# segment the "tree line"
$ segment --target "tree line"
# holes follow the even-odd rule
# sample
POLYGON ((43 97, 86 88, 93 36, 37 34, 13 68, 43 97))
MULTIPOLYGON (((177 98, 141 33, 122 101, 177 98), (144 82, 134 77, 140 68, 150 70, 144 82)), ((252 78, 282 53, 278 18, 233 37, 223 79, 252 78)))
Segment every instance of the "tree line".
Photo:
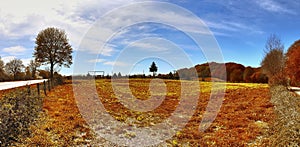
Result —
POLYGON ((261 62, 261 67, 254 68, 252 67, 246 67, 240 64, 235 63, 231 62, 225 64, 226 71, 222 70, 222 64, 213 62, 209 63, 201 64, 191 68, 185 68, 177 70, 176 74, 180 76, 181 79, 185 79, 189 80, 191 79, 198 78, 203 81, 212 79, 217 80, 231 82, 261 83, 267 83, 271 86, 277 85, 292 86, 296 86, 300 87, 300 40, 295 41, 288 49, 286 53, 284 51, 284 46, 280 38, 276 34, 271 34, 268 38, 265 45, 265 53, 264 57, 261 62), (193 74, 195 68, 197 73, 196 78, 193 74), (212 77, 212 73, 214 73, 212 77))
MULTIPOLYGON (((214 78, 214 81, 239 82, 250 83, 267 83, 268 81, 266 74, 262 73, 261 67, 255 68, 249 66, 247 67, 241 64, 231 62, 225 63, 226 71, 221 68, 224 64, 213 62, 195 65, 194 67, 175 70, 166 74, 158 73, 157 74, 158 68, 155 62, 152 63, 149 68, 149 72, 152 72, 152 75, 139 74, 127 75, 122 75, 120 72, 116 73, 112 73, 112 75, 107 74, 106 76, 98 75, 99 76, 94 76, 87 74, 86 78, 92 77, 97 78, 104 78, 108 79, 113 78, 151 78, 172 79, 177 80, 181 79, 186 80, 193 80, 198 79, 201 81, 210 81, 214 78), (212 77, 212 72, 214 73, 212 77)), ((84 76, 80 76, 80 78, 84 78, 84 76)))
POLYGON ((180 78, 189 80, 192 78, 197 78, 201 81, 210 81, 213 79, 216 81, 236 82, 253 83, 267 83, 268 79, 266 75, 262 73, 262 71, 260 67, 256 68, 250 67, 251 66, 245 67, 244 65, 232 62, 225 63, 225 66, 226 70, 222 70, 222 67, 224 64, 214 62, 210 62, 210 63, 199 64, 194 67, 190 68, 186 68, 178 70, 178 73, 180 73, 180 78), (191 76, 191 75, 195 69, 197 73, 196 77, 191 76), (213 77, 211 73, 215 73, 213 75, 213 77))
POLYGON ((23 60, 17 59, 13 59, 8 62, 7 61, 6 65, 0 56, 0 79, 1 83, 2 81, 21 80, 29 80, 38 78, 36 72, 37 74, 37 69, 39 65, 38 63, 32 60, 30 62, 28 66, 25 66, 22 61, 23 60))

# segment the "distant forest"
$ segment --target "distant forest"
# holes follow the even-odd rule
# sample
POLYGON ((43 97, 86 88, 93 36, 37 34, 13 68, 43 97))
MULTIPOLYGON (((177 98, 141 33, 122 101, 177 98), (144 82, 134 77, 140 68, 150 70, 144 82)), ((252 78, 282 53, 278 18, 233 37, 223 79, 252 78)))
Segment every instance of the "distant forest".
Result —
MULTIPOLYGON (((254 68, 249 66, 245 67, 244 65, 236 63, 230 62, 229 63, 225 63, 226 71, 226 73, 224 73, 225 70, 221 69, 224 64, 214 62, 210 62, 210 63, 199 64, 193 67, 180 69, 174 72, 171 72, 167 74, 157 74, 156 78, 169 79, 179 79, 179 77, 184 80, 191 80, 197 78, 201 81, 211 81, 212 79, 215 81, 238 82, 251 83, 268 83, 268 79, 266 75, 262 73, 261 68, 254 68), (212 78, 211 73, 214 73, 212 78), (197 73, 197 75, 194 74, 197 73)), ((96 76, 96 78, 118 78, 129 77, 127 76, 122 76, 121 73, 115 73, 111 76, 109 75, 103 76, 96 76)), ((130 75, 129 78, 153 78, 152 74, 147 76, 144 74, 139 74, 137 75, 130 75)), ((88 77, 92 77, 88 74, 87 78, 88 77)))
POLYGON ((199 79, 203 81, 209 81, 213 78, 216 80, 231 82, 236 82, 257 83, 267 83, 268 79, 266 75, 262 73, 261 68, 254 68, 249 66, 247 67, 241 64, 231 62, 227 63, 225 63, 226 71, 226 78, 225 75, 224 70, 222 70, 222 64, 214 62, 210 62, 212 63, 199 64, 197 65, 193 68, 186 68, 178 70, 178 74, 179 72, 181 76, 184 80, 184 78, 189 79, 191 72, 195 69, 196 69, 198 76, 199 79), (212 75, 215 75, 212 78, 211 73, 215 73, 212 75), (212 68, 209 67, 211 66, 212 68))

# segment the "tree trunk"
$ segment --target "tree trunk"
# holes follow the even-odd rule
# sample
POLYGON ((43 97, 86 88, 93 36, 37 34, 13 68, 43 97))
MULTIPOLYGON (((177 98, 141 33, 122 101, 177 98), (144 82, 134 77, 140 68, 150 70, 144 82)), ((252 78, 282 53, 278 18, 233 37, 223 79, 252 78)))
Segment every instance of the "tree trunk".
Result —
POLYGON ((17 76, 15 72, 13 75, 13 80, 16 81, 16 78, 17 76))

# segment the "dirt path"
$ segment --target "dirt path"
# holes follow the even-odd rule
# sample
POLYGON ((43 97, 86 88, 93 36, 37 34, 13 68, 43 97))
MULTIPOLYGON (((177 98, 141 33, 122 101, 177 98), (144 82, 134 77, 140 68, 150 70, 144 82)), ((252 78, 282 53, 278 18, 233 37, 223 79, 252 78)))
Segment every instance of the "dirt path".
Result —
POLYGON ((40 80, 35 80, 19 81, 4 82, 0 82, 0 90, 12 89, 13 88, 20 87, 28 85, 36 84, 37 83, 41 83, 45 81, 47 81, 47 79, 44 79, 40 80))

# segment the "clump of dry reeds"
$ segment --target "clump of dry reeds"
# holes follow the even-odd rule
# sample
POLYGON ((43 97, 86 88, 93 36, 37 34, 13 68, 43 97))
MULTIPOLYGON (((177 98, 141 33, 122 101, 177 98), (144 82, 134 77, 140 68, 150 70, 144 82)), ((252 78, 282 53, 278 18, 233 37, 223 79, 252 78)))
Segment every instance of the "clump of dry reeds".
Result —
POLYGON ((300 97, 294 95, 283 86, 275 86, 270 88, 272 97, 270 101, 274 104, 274 108, 276 115, 276 117, 273 125, 271 128, 269 142, 270 140, 269 145, 274 146, 300 146, 300 97))

